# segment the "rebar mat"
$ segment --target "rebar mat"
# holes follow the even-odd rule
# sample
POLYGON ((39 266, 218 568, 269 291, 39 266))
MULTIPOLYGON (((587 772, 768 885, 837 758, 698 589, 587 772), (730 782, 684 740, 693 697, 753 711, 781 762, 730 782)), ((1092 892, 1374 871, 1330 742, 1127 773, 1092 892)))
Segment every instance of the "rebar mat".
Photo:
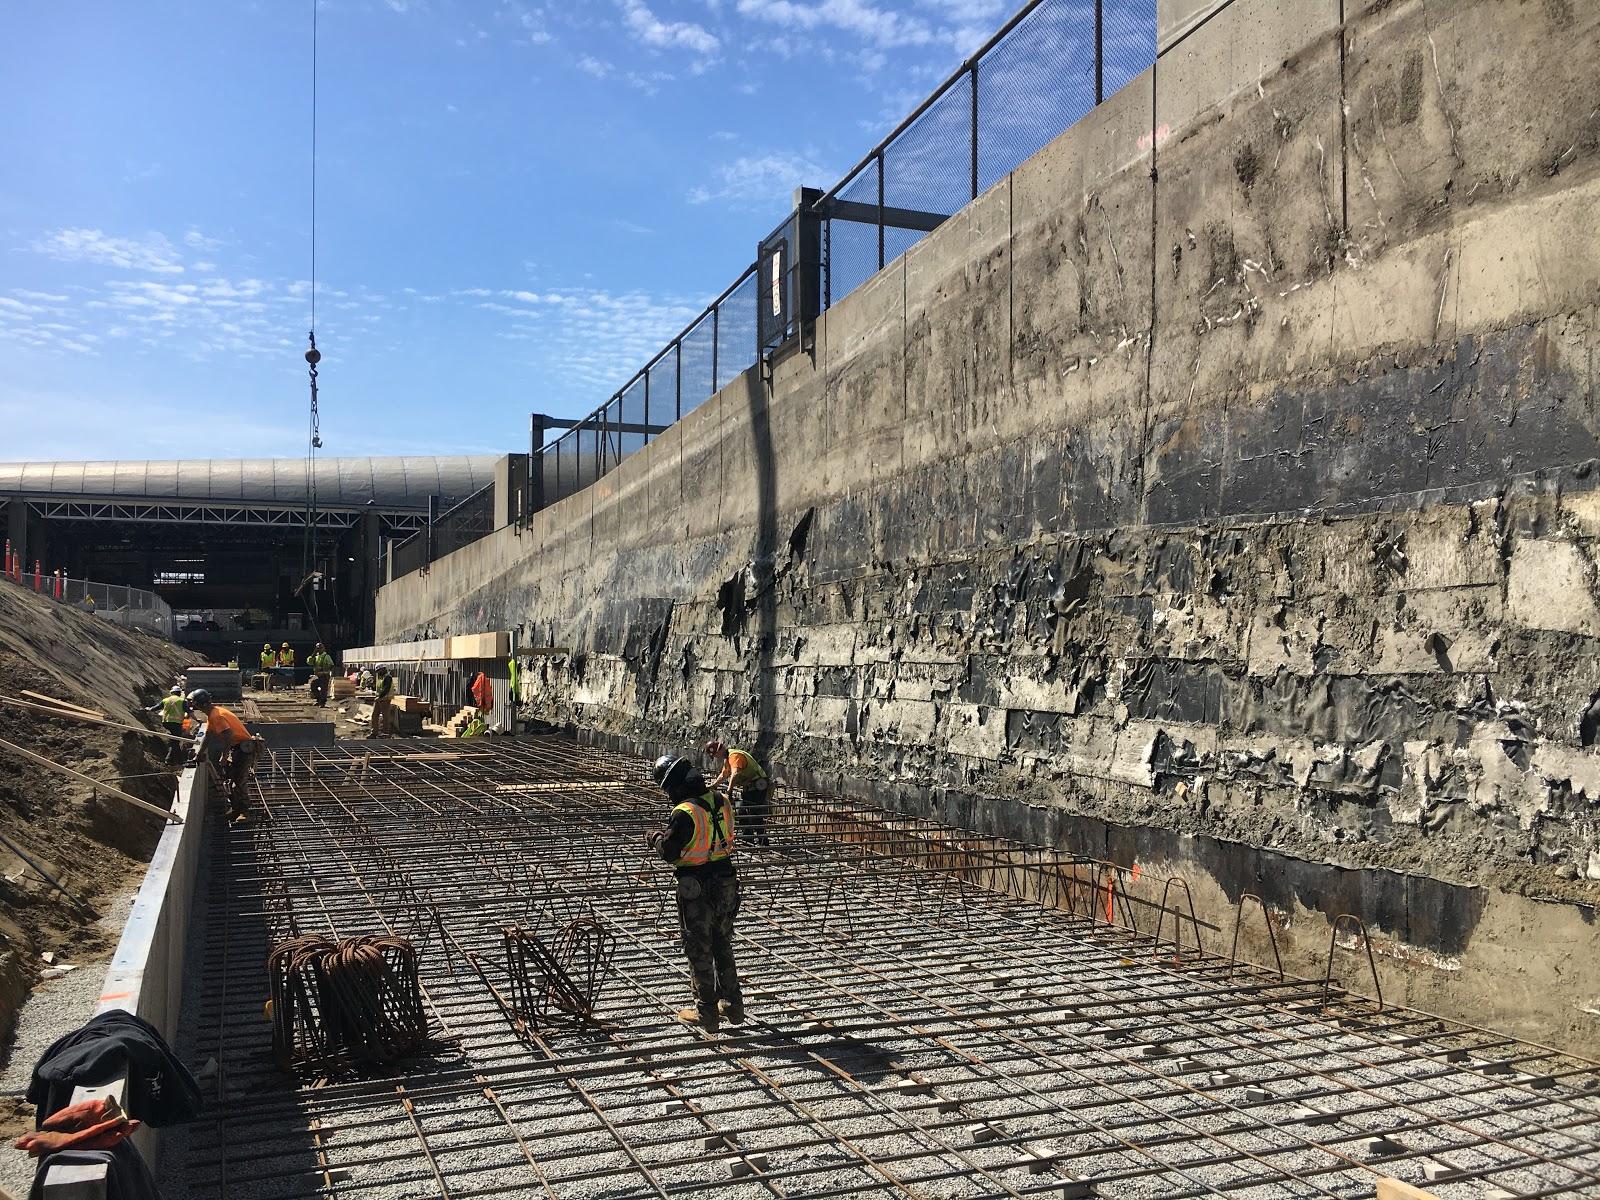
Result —
MULTIPOLYGON (((551 736, 493 740, 471 759, 406 761, 407 742, 391 742, 361 772, 342 769, 362 748, 277 754, 255 780, 258 819, 235 828, 214 822, 192 942, 181 1053, 218 1060, 220 1097, 205 1120, 168 1138, 163 1184, 169 1196, 226 1197, 729 1196, 1106 1197, 1372 1197, 1379 1178, 1405 1179, 1443 1200, 1600 1195, 1600 1070, 1527 1042, 1359 997, 1342 985, 1371 991, 1364 931, 1342 928, 1323 975, 1307 981, 1237 960, 1238 929, 1210 929, 1194 917, 1184 885, 1053 850, 1010 843, 840 799, 785 789, 767 824, 773 848, 738 852, 743 903, 736 940, 749 1020, 709 1038, 670 1019, 690 995, 668 870, 639 846, 667 810, 634 761, 551 736), (260 1009, 267 949, 299 931, 413 938, 422 1010, 451 1048, 361 1081, 297 1087, 278 1069, 260 1009), (506 954, 508 928, 531 931, 566 981, 528 965, 524 1001, 515 1001, 506 954), (560 948, 567 929, 602 930, 615 944, 560 948), (548 1018, 567 1002, 593 1020, 507 1020, 507 1011, 548 1018)), ((1238 918, 1246 943, 1273 924, 1241 900, 1238 918)))

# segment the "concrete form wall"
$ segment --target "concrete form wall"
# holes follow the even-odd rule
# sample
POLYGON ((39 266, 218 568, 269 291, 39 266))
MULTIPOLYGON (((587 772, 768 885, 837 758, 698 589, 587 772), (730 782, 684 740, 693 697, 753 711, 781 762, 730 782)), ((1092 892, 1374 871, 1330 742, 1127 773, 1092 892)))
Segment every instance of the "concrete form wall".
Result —
POLYGON ((1555 975, 1526 953, 1527 929, 1549 935, 1551 955, 1595 959, 1593 908, 1600 871, 1600 495, 1594 488, 1600 241, 1600 7, 1563 0, 1236 0, 1187 33, 1145 74, 825 316, 813 353, 779 361, 772 389, 742 378, 591 489, 382 591, 379 636, 392 640, 511 627, 521 647, 553 648, 526 671, 528 698, 542 717, 641 741, 685 744, 714 731, 772 756, 792 776, 939 810, 966 823, 1185 869, 1224 926, 1243 891, 1266 892, 1291 926, 1306 915, 1306 962, 1334 912, 1358 911, 1392 944, 1393 958, 1435 963, 1408 997, 1576 1044, 1600 1036, 1600 982, 1592 968, 1555 975), (1299 874, 1305 860, 1349 870, 1299 874))
MULTIPOLYGON (((108 969, 96 1015, 111 1010, 126 1010, 150 1022, 171 1045, 175 1045, 183 992, 187 934, 199 864, 208 790, 206 773, 191 769, 182 774, 174 812, 183 822, 168 825, 158 843, 108 969)), ((107 1195, 105 1167, 54 1167, 47 1173, 43 1194, 51 1200, 84 1200, 107 1195)), ((127 1079, 125 1075, 104 1085, 76 1088, 73 1103, 109 1095, 125 1106, 127 1079)), ((161 1131, 147 1125, 134 1134, 134 1141, 152 1168, 159 1162, 161 1131)))

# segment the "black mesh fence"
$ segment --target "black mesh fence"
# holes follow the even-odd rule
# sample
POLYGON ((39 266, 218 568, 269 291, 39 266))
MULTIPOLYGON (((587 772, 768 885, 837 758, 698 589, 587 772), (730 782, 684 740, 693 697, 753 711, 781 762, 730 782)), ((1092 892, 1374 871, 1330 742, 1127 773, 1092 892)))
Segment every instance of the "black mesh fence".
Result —
MULTIPOLYGON (((820 226, 819 309, 838 302, 1150 66, 1156 55, 1156 0, 1033 0, 1018 11, 1003 28, 805 214, 820 226)), ((605 404, 551 443, 533 448, 530 477, 536 490, 526 512, 580 491, 757 362, 757 267, 752 263, 718 299, 605 404)))
POLYGON ((433 556, 438 558, 482 538, 493 530, 494 514, 494 487, 491 483, 439 516, 434 528, 433 556))

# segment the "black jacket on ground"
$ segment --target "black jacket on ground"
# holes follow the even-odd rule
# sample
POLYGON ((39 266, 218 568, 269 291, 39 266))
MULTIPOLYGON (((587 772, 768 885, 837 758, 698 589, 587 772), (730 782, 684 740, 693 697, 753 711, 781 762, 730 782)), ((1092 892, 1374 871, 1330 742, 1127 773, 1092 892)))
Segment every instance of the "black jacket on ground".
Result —
POLYGON ((123 1010, 109 1010, 53 1043, 36 1063, 25 1099, 37 1106, 37 1123, 70 1104, 74 1087, 104 1084, 126 1070, 129 1082, 124 1108, 129 1115, 155 1127, 189 1122, 202 1111, 203 1099, 194 1077, 172 1053, 158 1031, 146 1021, 123 1010))

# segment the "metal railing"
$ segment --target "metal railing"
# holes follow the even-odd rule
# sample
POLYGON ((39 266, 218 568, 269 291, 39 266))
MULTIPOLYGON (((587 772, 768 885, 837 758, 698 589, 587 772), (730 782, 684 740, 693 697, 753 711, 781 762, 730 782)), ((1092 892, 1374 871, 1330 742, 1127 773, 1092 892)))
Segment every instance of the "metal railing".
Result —
POLYGON ((1147 68, 1156 58, 1156 0, 1031 0, 830 190, 805 195, 803 206, 789 217, 795 236, 786 236, 784 227, 762 244, 763 260, 750 264, 724 292, 602 405, 551 442, 543 443, 536 417, 529 473, 529 513, 586 488, 758 361, 771 346, 768 328, 787 340, 812 316, 840 300, 1147 68), (796 257, 814 248, 820 261, 808 264, 796 257), (814 222, 815 237, 800 232, 801 222, 814 222))
POLYGON ((133 587, 102 583, 50 573, 23 572, 0 575, 8 582, 124 627, 138 629, 170 640, 174 632, 173 612, 167 602, 153 592, 133 587))
POLYGON ((426 567, 439 558, 482 538, 494 530, 495 485, 490 483, 432 520, 430 524, 402 541, 392 543, 389 550, 390 578, 398 578, 426 567))

